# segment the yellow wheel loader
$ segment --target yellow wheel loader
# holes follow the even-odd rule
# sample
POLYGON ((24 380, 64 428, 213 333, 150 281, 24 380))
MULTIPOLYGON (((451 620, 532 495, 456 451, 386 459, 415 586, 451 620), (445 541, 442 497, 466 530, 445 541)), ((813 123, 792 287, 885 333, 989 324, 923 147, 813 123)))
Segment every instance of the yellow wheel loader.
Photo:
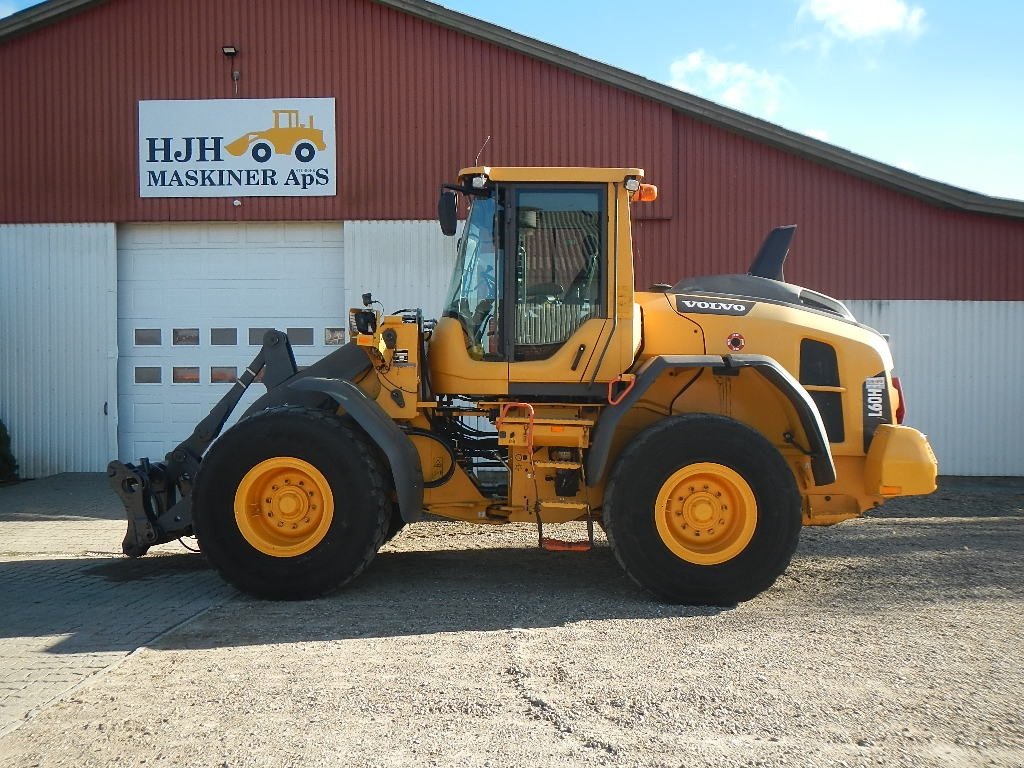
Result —
POLYGON ((924 435, 902 423, 903 398, 887 342, 881 334, 857 321, 840 301, 783 281, 783 264, 795 229, 781 226, 769 235, 747 274, 697 278, 635 291, 629 209, 657 197, 638 168, 473 168, 442 188, 437 210, 444 234, 456 235, 459 206, 469 211, 457 241, 457 259, 441 318, 429 322, 417 308, 381 314, 369 294, 349 314, 352 341, 305 370, 297 371, 286 334, 268 331, 261 351, 234 387, 164 463, 110 464, 110 477, 128 512, 124 552, 137 557, 153 545, 195 532, 202 550, 228 581, 254 596, 306 599, 350 582, 371 562, 380 546, 406 524, 429 520, 532 525, 545 549, 587 549, 599 524, 623 568, 638 584, 668 602, 723 605, 749 599, 770 586, 788 565, 803 524, 831 524, 859 515, 890 497, 933 492, 938 465, 924 435), (261 370, 267 391, 224 435, 217 436, 238 399, 261 370), (562 543, 545 535, 546 525, 585 521, 589 540, 562 543))
POLYGON ((248 152, 256 162, 263 163, 269 161, 274 154, 292 155, 302 163, 308 163, 313 160, 317 152, 326 149, 322 129, 314 128, 312 114, 305 123, 300 122, 298 110, 273 110, 274 126, 265 130, 248 132, 226 145, 226 150, 233 156, 240 157, 248 152))

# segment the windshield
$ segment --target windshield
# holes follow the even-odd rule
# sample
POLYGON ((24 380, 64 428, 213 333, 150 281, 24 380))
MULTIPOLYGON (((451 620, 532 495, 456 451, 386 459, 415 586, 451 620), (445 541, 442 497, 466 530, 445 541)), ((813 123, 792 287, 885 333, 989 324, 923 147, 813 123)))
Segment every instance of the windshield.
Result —
POLYGON ((469 217, 460 241, 457 260, 453 273, 445 311, 446 316, 461 319, 471 342, 471 353, 475 356, 497 352, 498 324, 496 298, 500 289, 501 274, 497 239, 495 235, 497 206, 494 197, 477 197, 472 200, 469 217))

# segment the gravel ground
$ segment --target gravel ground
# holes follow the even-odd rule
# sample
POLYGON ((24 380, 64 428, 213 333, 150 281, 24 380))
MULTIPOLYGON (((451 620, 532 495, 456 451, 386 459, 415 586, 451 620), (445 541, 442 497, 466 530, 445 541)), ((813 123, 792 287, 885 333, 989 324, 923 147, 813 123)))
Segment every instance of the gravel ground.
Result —
POLYGON ((50 706, 0 741, 1 766, 584 766, 1024 766, 1024 619, 1024 480, 943 479, 941 490, 929 498, 899 500, 867 518, 824 529, 805 529, 794 563, 773 588, 756 599, 727 610, 666 606, 642 594, 624 577, 606 543, 588 554, 538 552, 529 528, 486 530, 461 525, 419 524, 401 533, 353 586, 331 597, 303 603, 268 603, 237 596, 170 632, 50 706))

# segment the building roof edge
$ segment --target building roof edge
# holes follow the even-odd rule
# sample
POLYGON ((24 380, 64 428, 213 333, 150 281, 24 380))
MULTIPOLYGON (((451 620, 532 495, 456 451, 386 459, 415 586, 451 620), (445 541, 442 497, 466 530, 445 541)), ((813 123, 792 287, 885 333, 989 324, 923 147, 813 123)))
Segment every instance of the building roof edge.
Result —
POLYGON ((106 1, 107 0, 49 0, 29 7, 0 20, 0 43, 29 32, 106 1))

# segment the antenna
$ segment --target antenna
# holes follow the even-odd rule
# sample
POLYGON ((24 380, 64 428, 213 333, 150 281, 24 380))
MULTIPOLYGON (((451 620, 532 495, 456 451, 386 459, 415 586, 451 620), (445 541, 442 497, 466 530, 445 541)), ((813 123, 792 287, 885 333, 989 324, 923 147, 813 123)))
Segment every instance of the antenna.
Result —
POLYGON ((488 135, 482 145, 476 156, 474 162, 474 166, 479 165, 479 160, 482 153, 489 142, 491 138, 491 135, 488 135))

